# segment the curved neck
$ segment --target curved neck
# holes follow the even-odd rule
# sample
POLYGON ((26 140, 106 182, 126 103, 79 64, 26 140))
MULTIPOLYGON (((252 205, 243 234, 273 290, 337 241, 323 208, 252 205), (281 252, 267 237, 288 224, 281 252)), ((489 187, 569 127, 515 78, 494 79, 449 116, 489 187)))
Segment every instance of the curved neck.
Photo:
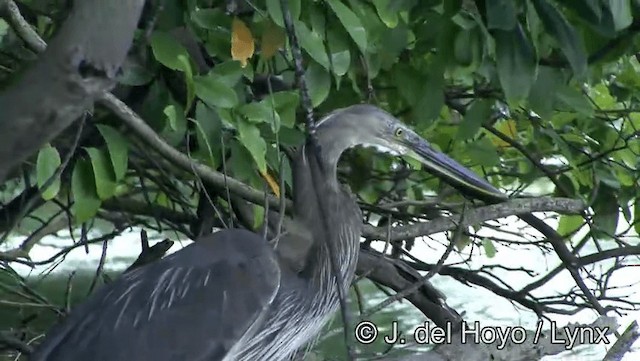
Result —
MULTIPOLYGON (((315 240, 320 239, 320 234, 314 231, 322 231, 315 226, 326 216, 331 216, 330 212, 326 212, 323 206, 324 200, 340 197, 342 196, 340 186, 337 179, 337 158, 333 161, 321 153, 321 157, 318 157, 313 146, 305 144, 298 151, 296 158, 293 163, 293 197, 295 214, 309 229, 312 233, 315 240)), ((323 144, 323 151, 328 148, 323 144)), ((326 221, 331 221, 331 219, 326 219, 326 221)))
MULTIPOLYGON (((312 146, 306 145, 300 149, 294 165, 294 206, 295 214, 310 232, 311 242, 302 274, 320 283, 333 282, 330 247, 334 248, 337 265, 341 272, 343 282, 348 286, 354 274, 361 231, 362 218, 361 212, 354 199, 344 186, 340 185, 336 177, 337 156, 330 158, 322 154, 318 158, 312 146)), ((322 143, 321 153, 329 147, 322 143)))

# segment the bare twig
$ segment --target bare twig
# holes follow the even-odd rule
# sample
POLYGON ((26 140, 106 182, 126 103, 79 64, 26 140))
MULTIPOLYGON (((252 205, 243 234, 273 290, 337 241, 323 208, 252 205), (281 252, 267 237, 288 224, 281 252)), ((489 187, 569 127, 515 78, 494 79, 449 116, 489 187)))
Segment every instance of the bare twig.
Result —
POLYGON ((373 307, 368 311, 365 317, 367 317, 381 310, 394 302, 398 301, 415 292, 427 282, 431 278, 438 273, 453 250, 454 247, 458 242, 463 233, 464 228, 462 225, 464 222, 465 213, 463 208, 463 211, 460 215, 457 228, 453 237, 450 241, 447 248, 438 261, 435 266, 417 281, 412 284, 411 286, 406 288, 373 307))
POLYGON ((21 353, 27 355, 31 354, 33 350, 31 346, 24 342, 7 332, 2 331, 4 332, 0 332, 0 345, 4 345, 21 353))
POLYGON ((101 255, 95 275, 93 278, 87 293, 87 295, 90 295, 93 291, 96 285, 98 280, 102 274, 107 254, 108 242, 109 241, 105 240, 102 245, 102 250, 101 255))
POLYGON ((0 3, 0 13, 9 23, 13 29, 31 50, 37 53, 43 52, 46 48, 47 45, 33 29, 20 13, 17 4, 12 0, 2 0, 0 3))

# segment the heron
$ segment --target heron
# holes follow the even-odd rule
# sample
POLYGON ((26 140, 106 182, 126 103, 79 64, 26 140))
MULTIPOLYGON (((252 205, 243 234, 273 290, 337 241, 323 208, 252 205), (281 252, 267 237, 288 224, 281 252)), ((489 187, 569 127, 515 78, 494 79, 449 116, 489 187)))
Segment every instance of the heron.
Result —
POLYGON ((225 229, 206 236, 162 259, 129 272, 95 292, 48 332, 31 357, 31 361, 113 361, 117 360, 158 361, 197 360, 218 361, 276 361, 289 359, 302 347, 315 340, 325 324, 339 307, 339 292, 346 292, 354 278, 362 229, 362 214, 354 196, 337 178, 337 163, 345 150, 358 146, 371 146, 394 154, 416 158, 424 168, 470 197, 485 199, 504 199, 504 194, 478 175, 432 147, 426 140, 389 113, 375 106, 360 104, 333 111, 316 122, 314 144, 308 140, 295 151, 291 159, 293 179, 293 217, 285 223, 283 233, 277 242, 269 242, 262 236, 245 229, 225 229), (338 277, 332 272, 331 261, 337 266, 338 277))

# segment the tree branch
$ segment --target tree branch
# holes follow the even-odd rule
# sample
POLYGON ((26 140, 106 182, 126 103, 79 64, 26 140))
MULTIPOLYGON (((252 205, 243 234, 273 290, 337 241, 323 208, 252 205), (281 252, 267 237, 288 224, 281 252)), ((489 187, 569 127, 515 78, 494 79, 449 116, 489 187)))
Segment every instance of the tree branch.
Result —
MULTIPOLYGON (((503 203, 480 207, 473 209, 467 211, 462 226, 466 227, 487 221, 514 215, 519 215, 534 212, 551 211, 566 214, 578 214, 586 207, 582 201, 565 198, 557 198, 541 197, 539 198, 532 198, 514 199, 503 203)), ((440 217, 433 220, 405 226, 393 227, 391 232, 390 241, 402 240, 456 229, 457 225, 451 217, 440 217)), ((363 236, 370 239, 385 240, 388 238, 386 227, 374 227, 370 225, 365 225, 363 236)))
MULTIPOLYGON (((377 252, 368 250, 361 250, 358 257, 357 272, 358 275, 364 275, 371 280, 399 292, 412 286, 421 278, 420 274, 402 261, 388 258, 377 252)), ((446 304, 444 295, 434 287, 429 281, 423 283, 421 287, 404 297, 423 313, 428 318, 440 327, 445 327, 448 321, 457 324, 462 320, 460 315, 446 304)))
MULTIPOLYGON (((230 191, 251 202, 260 205, 264 203, 265 197, 264 193, 256 190, 249 186, 235 179, 218 172, 205 165, 202 164, 182 153, 167 143, 132 110, 128 106, 111 94, 105 94, 97 100, 121 119, 140 139, 151 147, 171 163, 187 172, 196 174, 206 183, 220 189, 228 187, 230 191)), ((271 195, 266 195, 270 206, 277 210, 279 200, 275 197, 271 195)))
POLYGON ((37 61, 22 75, 18 81, 0 94, 0 181, 4 180, 9 171, 39 149, 44 144, 54 138, 91 106, 96 96, 113 88, 118 71, 131 45, 144 0, 90 0, 76 1, 70 15, 47 47, 21 16, 15 3, 10 0, 0 0, 0 12, 31 48, 42 53, 37 61))

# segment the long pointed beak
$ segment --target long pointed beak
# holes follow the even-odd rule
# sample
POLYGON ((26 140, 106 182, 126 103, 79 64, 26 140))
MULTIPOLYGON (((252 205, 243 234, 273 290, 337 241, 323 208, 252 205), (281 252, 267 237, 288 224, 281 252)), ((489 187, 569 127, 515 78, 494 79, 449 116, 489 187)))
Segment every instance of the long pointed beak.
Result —
POLYGON ((412 144, 412 152, 411 156, 422 162, 426 169, 460 191, 465 194, 489 203, 503 202, 508 197, 484 179, 446 155, 433 149, 429 143, 421 138, 416 136, 417 139, 413 139, 412 144))

